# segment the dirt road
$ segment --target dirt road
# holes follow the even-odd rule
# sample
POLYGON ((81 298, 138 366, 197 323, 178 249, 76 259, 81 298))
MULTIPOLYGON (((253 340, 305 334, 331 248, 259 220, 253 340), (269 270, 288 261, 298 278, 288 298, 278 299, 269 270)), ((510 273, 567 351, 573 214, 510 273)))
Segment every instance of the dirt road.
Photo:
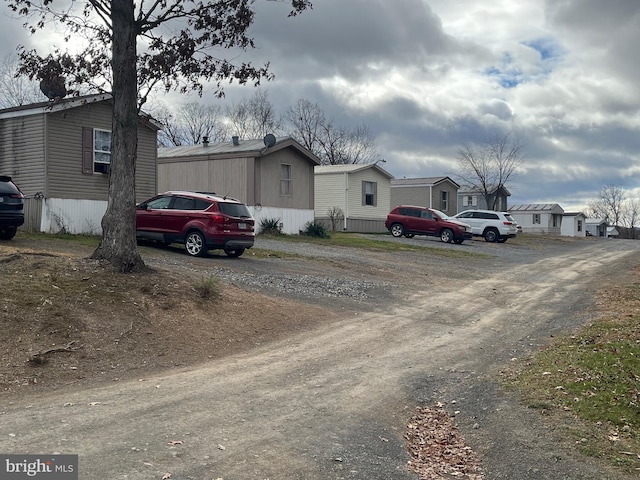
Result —
MULTIPOLYGON (((57 392, 19 400, 0 407, 0 453, 79 453, 81 479, 158 479, 171 472, 171 479, 277 480, 376 479, 416 479, 416 475, 408 472, 403 436, 407 421, 417 405, 446 404, 473 448, 482 456, 487 479, 601 479, 621 477, 561 448, 536 416, 497 386, 497 373, 514 358, 522 357, 554 336, 588 320, 594 289, 616 275, 638 252, 638 242, 624 241, 559 242, 552 248, 523 250, 503 244, 505 255, 476 241, 466 247, 491 256, 461 261, 418 259, 415 252, 396 257, 373 253, 363 258, 359 268, 348 273, 356 278, 370 273, 375 281, 392 282, 393 298, 372 299, 373 308, 343 307, 340 320, 199 368, 72 392, 57 392)), ((315 269, 341 269, 316 251, 315 269)), ((227 269, 249 269, 260 262, 248 258, 242 262, 224 264, 227 269)))

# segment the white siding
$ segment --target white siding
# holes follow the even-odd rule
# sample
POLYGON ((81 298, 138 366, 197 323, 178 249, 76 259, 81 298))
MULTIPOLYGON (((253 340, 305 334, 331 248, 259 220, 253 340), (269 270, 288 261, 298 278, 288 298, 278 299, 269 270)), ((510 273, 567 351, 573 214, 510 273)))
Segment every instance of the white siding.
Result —
POLYGON ((46 233, 58 233, 62 232, 74 234, 86 234, 101 235, 102 231, 101 226, 101 221, 107 207, 107 201, 92 200, 49 198, 42 202, 42 211, 40 231, 46 233))
POLYGON ((258 234, 260 231, 260 222, 264 219, 279 219, 282 226, 282 232, 286 234, 296 234, 305 229, 306 224, 314 221, 314 211, 309 209, 298 209, 270 207, 262 207, 248 206, 255 220, 255 229, 258 234))
POLYGON ((315 175, 314 196, 315 216, 319 218, 328 216, 328 210, 334 207, 340 207, 346 216, 347 208, 346 202, 347 196, 347 183, 348 173, 335 173, 331 174, 315 175))

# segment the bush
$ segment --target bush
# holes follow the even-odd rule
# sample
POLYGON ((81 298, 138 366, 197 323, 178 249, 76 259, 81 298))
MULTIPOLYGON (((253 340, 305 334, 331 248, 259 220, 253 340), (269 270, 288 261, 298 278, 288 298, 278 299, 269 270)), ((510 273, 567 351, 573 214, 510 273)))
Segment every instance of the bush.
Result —
POLYGON ((213 276, 208 276, 210 277, 203 278, 197 283, 193 285, 194 290, 199 297, 205 299, 214 299, 218 298, 220 294, 220 290, 218 278, 213 276))
POLYGON ((281 219, 277 218, 265 218, 260 221, 260 231, 259 233, 263 234, 278 235, 282 235, 281 219))
POLYGON ((319 238, 331 238, 325 227, 321 224, 313 222, 308 222, 305 225, 305 229, 300 233, 307 236, 319 238))

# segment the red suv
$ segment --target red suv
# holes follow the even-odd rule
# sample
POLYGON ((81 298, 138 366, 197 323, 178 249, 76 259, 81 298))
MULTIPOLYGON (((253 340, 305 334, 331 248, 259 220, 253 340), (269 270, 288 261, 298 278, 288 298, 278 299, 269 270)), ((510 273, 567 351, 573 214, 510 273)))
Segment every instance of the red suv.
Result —
POLYGON ((471 228, 468 224, 456 220, 449 217, 444 213, 434 209, 416 206, 406 206, 402 205, 395 208, 388 214, 385 224, 385 226, 395 238, 403 236, 410 238, 416 235, 423 235, 440 237, 441 241, 447 243, 454 242, 457 244, 462 244, 464 240, 473 238, 471 228))
POLYGON ((213 193, 173 191, 161 194, 139 204, 136 210, 136 234, 138 239, 155 241, 167 245, 173 243, 183 243, 188 254, 192 256, 204 256, 209 249, 223 249, 229 257, 238 257, 254 245, 254 220, 246 205, 229 197, 219 196, 213 193))

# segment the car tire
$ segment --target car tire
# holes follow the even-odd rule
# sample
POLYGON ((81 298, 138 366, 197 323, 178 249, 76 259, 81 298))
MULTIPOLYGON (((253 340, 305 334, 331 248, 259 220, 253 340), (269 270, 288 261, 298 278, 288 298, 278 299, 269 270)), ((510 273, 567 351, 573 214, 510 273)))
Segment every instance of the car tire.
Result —
POLYGON ((17 227, 0 227, 0 239, 3 240, 10 240, 16 235, 17 231, 17 227))
POLYGON ((485 230, 484 235, 483 235, 486 242, 496 242, 499 238, 499 234, 497 230, 492 228, 485 230))
POLYGON ((391 226, 390 231, 392 235, 393 236, 397 238, 402 236, 405 234, 404 231, 402 224, 396 223, 395 223, 391 226))
POLYGON ((187 234, 184 243, 187 254, 195 257, 200 256, 204 256, 207 251, 205 239, 203 235, 198 231, 192 231, 187 234))
POLYGON ((244 253, 245 249, 243 248, 237 248, 233 249, 226 249, 224 250, 226 255, 232 258, 236 258, 241 256, 244 253))
POLYGON ((453 231, 447 228, 441 230, 440 234, 440 238, 442 242, 446 243, 450 243, 453 241, 454 237, 453 235, 453 231))

